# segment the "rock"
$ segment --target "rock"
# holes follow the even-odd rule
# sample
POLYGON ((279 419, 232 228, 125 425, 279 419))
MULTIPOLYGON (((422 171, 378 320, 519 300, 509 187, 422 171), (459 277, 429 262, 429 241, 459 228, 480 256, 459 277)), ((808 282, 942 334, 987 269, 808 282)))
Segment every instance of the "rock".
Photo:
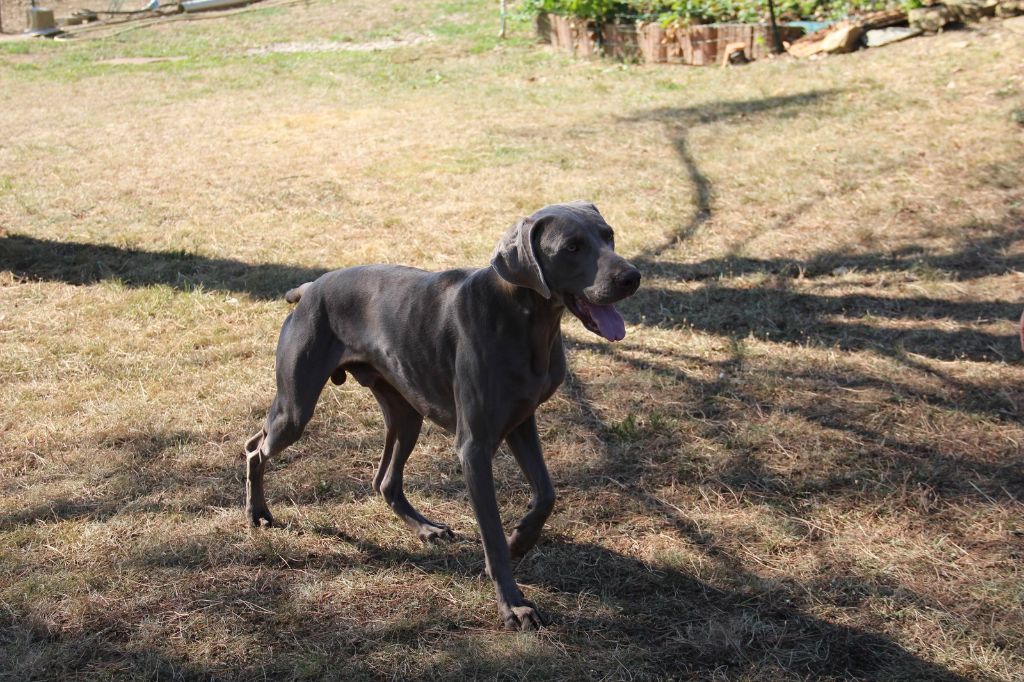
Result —
POLYGON ((886 45, 919 35, 923 33, 922 29, 918 28, 904 27, 890 27, 882 29, 868 30, 863 37, 863 42, 866 47, 872 48, 886 45))
POLYGON ((838 25, 833 31, 826 35, 821 45, 821 50, 827 53, 845 53, 856 49, 857 43, 863 29, 856 25, 848 24, 846 25, 838 25))
MULTIPOLYGON (((820 53, 838 53, 849 52, 856 49, 859 39, 863 32, 863 24, 858 20, 847 20, 830 25, 814 33, 806 35, 786 46, 787 52, 794 57, 801 58, 811 57, 820 53)), ((885 21, 895 15, 890 12, 872 14, 873 19, 885 21), (886 18, 881 18, 882 14, 886 14, 886 18)))
POLYGON ((952 21, 958 21, 964 23, 971 23, 980 21, 983 17, 991 17, 995 15, 999 0, 944 0, 946 7, 951 11, 952 17, 952 21))
POLYGON ((933 33, 938 31, 953 20, 953 12, 944 5, 936 5, 934 6, 917 8, 909 10, 908 15, 909 23, 912 28, 918 28, 925 32, 933 33))
POLYGON ((996 8, 996 16, 1003 18, 1008 17, 1012 17, 1017 15, 1024 14, 1024 0, 1000 0, 996 8))

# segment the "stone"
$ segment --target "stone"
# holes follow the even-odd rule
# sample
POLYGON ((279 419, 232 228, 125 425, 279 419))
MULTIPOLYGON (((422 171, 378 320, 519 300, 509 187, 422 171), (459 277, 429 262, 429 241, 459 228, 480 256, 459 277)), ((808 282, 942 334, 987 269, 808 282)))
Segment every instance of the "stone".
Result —
POLYGON ((995 16, 996 10, 999 0, 944 0, 944 3, 951 12, 953 21, 958 21, 964 23, 972 23, 980 21, 982 18, 995 16))
POLYGON ((947 24, 953 21, 953 14, 951 10, 943 5, 933 5, 935 6, 917 8, 909 10, 908 15, 909 23, 911 27, 920 29, 925 32, 934 33, 940 30, 947 24))
POLYGON ((996 16, 1003 18, 1024 14, 1024 0, 1000 0, 996 8, 996 16))
POLYGON ((886 45, 919 35, 923 33, 922 29, 918 28, 904 27, 890 27, 882 29, 868 30, 863 37, 863 42, 866 47, 872 48, 886 45))
POLYGON ((862 30, 858 25, 846 25, 838 26, 823 39, 821 47, 822 51, 828 53, 842 53, 849 52, 855 49, 862 30))

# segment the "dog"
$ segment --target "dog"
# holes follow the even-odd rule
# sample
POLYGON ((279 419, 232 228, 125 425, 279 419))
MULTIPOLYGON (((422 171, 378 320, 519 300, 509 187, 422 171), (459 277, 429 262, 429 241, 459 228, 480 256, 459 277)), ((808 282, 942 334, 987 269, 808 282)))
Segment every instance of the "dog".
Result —
POLYGON ((426 542, 453 537, 449 527, 422 516, 403 493, 403 471, 425 417, 453 434, 483 543, 486 570, 495 587, 499 612, 508 628, 530 630, 545 624, 539 610, 525 598, 512 575, 511 560, 533 548, 555 503, 555 492, 544 461, 534 411, 551 396, 564 379, 567 368, 559 323, 567 309, 590 331, 612 342, 625 337, 625 322, 613 304, 637 292, 642 273, 614 251, 614 232, 593 204, 579 201, 548 206, 517 222, 498 242, 489 267, 432 272, 392 265, 361 266, 333 271, 286 293, 286 300, 296 305, 283 324, 276 352, 277 392, 261 430, 247 441, 246 512, 251 526, 274 525, 263 491, 266 461, 299 439, 328 380, 341 385, 349 374, 372 392, 382 410, 386 428, 384 451, 372 483, 398 517, 426 542), (506 539, 495 496, 491 459, 505 440, 533 490, 529 510, 506 539))

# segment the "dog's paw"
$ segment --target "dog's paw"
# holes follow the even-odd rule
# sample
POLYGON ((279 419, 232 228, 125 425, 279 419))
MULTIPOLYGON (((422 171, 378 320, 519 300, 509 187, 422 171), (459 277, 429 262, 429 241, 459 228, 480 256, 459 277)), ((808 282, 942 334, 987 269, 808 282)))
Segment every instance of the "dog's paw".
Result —
POLYGON ((533 603, 524 599, 520 599, 521 604, 511 605, 499 604, 499 608, 503 617, 506 629, 525 631, 536 631, 547 625, 547 621, 533 603))
POLYGON ((455 539, 455 535, 449 527, 441 525, 422 525, 417 533, 419 538, 426 543, 438 543, 453 540, 455 539))
POLYGON ((246 516, 250 525, 254 528, 269 527, 273 527, 275 523, 272 515, 267 507, 250 507, 246 509, 246 516))

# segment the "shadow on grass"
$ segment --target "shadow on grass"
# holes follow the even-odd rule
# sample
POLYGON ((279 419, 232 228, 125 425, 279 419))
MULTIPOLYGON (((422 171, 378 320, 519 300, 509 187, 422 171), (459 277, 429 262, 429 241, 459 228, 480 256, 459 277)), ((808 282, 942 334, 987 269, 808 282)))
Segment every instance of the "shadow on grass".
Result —
MULTIPOLYGON (((616 663, 642 679, 685 676, 700 678, 712 673, 747 674, 780 674, 836 678, 960 680, 959 676, 923 660, 886 637, 812 617, 801 611, 799 591, 785 584, 770 585, 743 571, 740 560, 728 560, 732 582, 746 584, 744 589, 721 589, 672 568, 656 567, 597 545, 548 536, 518 567, 522 583, 552 593, 561 605, 582 605, 579 614, 559 613, 555 604, 540 604, 553 621, 545 637, 557 639, 565 648, 569 669, 579 671, 587 662, 607 660, 608 651, 615 651, 616 663)), ((384 547, 333 528, 321 528, 319 532, 359 548, 364 562, 385 566, 408 563, 425 572, 453 574, 461 578, 479 577, 482 567, 479 547, 463 543, 450 552, 431 549, 408 553, 384 547)), ((466 652, 465 657, 449 657, 445 676, 456 670, 479 672, 488 670, 487 659, 479 660, 476 652, 466 652)), ((541 663, 548 674, 557 672, 557 661, 515 660, 506 672, 528 671, 541 663)), ((859 584, 846 587, 855 594, 869 594, 873 587, 859 584)), ((904 592, 899 600, 913 603, 917 596, 904 592)))
POLYGON ((795 291, 789 285, 796 279, 829 277, 837 267, 860 273, 901 273, 909 279, 937 278, 957 281, 1024 270, 1024 255, 1007 255, 1012 247, 1024 241, 1024 216, 1012 210, 1002 224, 964 224, 950 233, 985 233, 993 236, 966 239, 954 253, 932 254, 924 246, 910 245, 889 251, 860 254, 826 252, 807 259, 718 258, 696 263, 678 263, 662 258, 666 251, 693 236, 713 215, 714 186, 710 178, 699 168, 688 138, 693 127, 725 121, 741 121, 765 116, 786 117, 826 104, 843 91, 827 89, 789 95, 641 111, 623 120, 630 122, 660 121, 674 148, 691 187, 694 205, 692 215, 663 241, 630 258, 649 278, 704 282, 698 290, 683 292, 648 284, 620 306, 627 320, 634 325, 693 328, 736 339, 751 335, 763 340, 796 344, 816 343, 851 351, 871 349, 885 354, 909 352, 935 359, 1005 360, 1019 357, 1018 344, 1014 335, 999 336, 976 330, 930 328, 905 330, 884 323, 904 320, 975 322, 983 320, 1016 320, 1020 314, 1020 305, 996 301, 966 302, 924 297, 900 298, 854 294, 833 296, 795 291), (750 286, 724 284, 723 280, 754 274, 769 276, 769 283, 750 286))
MULTIPOLYGON (((445 600, 427 599, 428 606, 396 620, 384 603, 424 598, 395 586, 394 596, 368 595, 368 603, 340 603, 333 599, 301 600, 280 569, 332 571, 360 566, 391 570, 397 565, 413 566, 417 571, 480 580, 480 549, 463 543, 451 553, 429 549, 403 553, 328 527, 317 531, 358 548, 361 555, 338 562, 298 561, 285 564, 277 551, 241 563, 231 552, 180 563, 146 559, 154 579, 171 580, 167 570, 212 571, 221 576, 247 571, 248 578, 219 580, 188 595, 192 618, 205 618, 206 609, 231 625, 232 637, 253 643, 243 662, 205 662, 184 657, 176 644, 142 640, 133 622, 103 622, 77 636, 68 636, 29 616, 0 611, 0 650, 8 653, 6 668, 40 678, 71 674, 124 674, 174 679, 354 679, 384 672, 389 655, 423 649, 443 652, 443 663, 436 660, 424 670, 404 669, 402 679, 454 679, 453 674, 560 679, 588 670, 597 674, 613 665, 629 671, 631 679, 787 678, 959 680, 963 678, 924 660, 887 637, 858 628, 829 622, 803 612, 799 590, 784 584, 769 584, 741 572, 729 577, 743 588, 714 587, 674 568, 657 567, 594 544, 574 542, 562 537, 547 537, 518 567, 523 583, 553 622, 532 644, 494 632, 481 634, 479 623, 449 614, 445 600), (480 648, 479 636, 495 640, 495 647, 480 648), (505 655, 499 652, 511 645, 520 648, 505 655), (271 642, 287 642, 279 651, 271 642)), ((871 594, 872 586, 845 585, 850 594, 871 594)), ((892 601, 913 605, 916 596, 905 592, 892 601)), ((486 629, 498 628, 496 615, 486 629)), ((393 608, 408 614, 405 604, 393 608)))
POLYGON ((740 569, 744 562, 719 560, 730 565, 730 582, 745 584, 741 589, 725 589, 704 583, 677 569, 653 566, 594 544, 576 543, 556 538, 547 539, 528 563, 523 582, 570 595, 596 595, 602 607, 596 612, 585 611, 581 618, 555 627, 564 627, 583 649, 590 647, 595 658, 601 649, 618 648, 635 660, 627 668, 655 675, 706 675, 725 666, 732 675, 778 673, 866 679, 961 679, 944 669, 924 661, 884 636, 820 620, 801 611, 798 593, 789 586, 768 584, 740 569))
POLYGON ((926 246, 906 245, 891 250, 852 254, 841 251, 827 251, 806 259, 782 258, 763 259, 736 257, 715 258, 695 263, 678 263, 643 254, 633 259, 647 266, 656 276, 694 281, 703 281, 739 277, 752 274, 774 275, 794 279, 828 277, 840 266, 848 271, 865 274, 879 274, 934 275, 948 280, 959 281, 1000 274, 1024 268, 1024 255, 1006 255, 1009 248, 1024 240, 1024 215, 1011 211, 1002 222, 980 223, 973 221, 948 229, 949 234, 980 232, 990 235, 981 238, 967 237, 954 252, 941 254, 929 253, 926 246))
MULTIPOLYGON (((174 460, 181 449, 202 447, 209 440, 204 434, 187 431, 142 431, 133 429, 124 434, 101 434, 94 437, 100 453, 110 451, 110 464, 83 471, 67 467, 63 473, 81 482, 73 491, 47 496, 44 500, 0 516, 0 531, 30 524, 80 520, 103 521, 123 514, 150 513, 177 513, 197 516, 209 513, 211 509, 242 507, 244 492, 244 457, 240 438, 237 447, 237 457, 215 457, 183 466, 174 460)), ((365 472, 365 480, 338 474, 311 481, 308 466, 297 480, 290 480, 285 500, 293 504, 314 504, 331 500, 354 499, 371 495, 370 472, 365 472)), ((316 464, 328 466, 329 456, 322 453, 325 435, 322 423, 310 424, 306 439, 279 456, 272 466, 282 469, 305 457, 311 447, 317 450, 316 464)), ((330 451, 356 451, 361 440, 346 438, 344 434, 330 433, 330 451)), ((43 451, 41 455, 45 460, 62 461, 59 448, 51 452, 43 451)), ((239 524, 244 523, 239 510, 239 524)))
POLYGON ((818 89, 801 93, 744 100, 721 101, 687 107, 665 107, 639 112, 622 120, 626 122, 638 122, 653 121, 663 124, 693 188, 693 212, 690 218, 671 233, 668 238, 646 250, 635 261, 639 265, 658 256, 682 241, 692 238, 697 232, 713 215, 714 188, 712 182, 701 169, 692 152, 688 137, 689 130, 700 125, 766 115, 784 117, 796 115, 802 109, 825 103, 844 91, 835 89, 818 89))
MULTIPOLYGON (((139 624, 150 618, 182 617, 165 604, 157 614, 135 613, 130 621, 115 617, 70 636, 27 614, 0 610, 0 652, 8 653, 5 667, 42 678, 70 674, 144 676, 175 679, 294 679, 309 678, 364 679, 381 674, 387 659, 402 650, 412 656, 423 647, 444 653, 430 666, 404 671, 403 679, 452 679, 452 675, 552 679, 620 666, 636 679, 735 677, 773 677, 960 680, 958 676, 920 658, 891 639, 863 628, 832 623, 807 613, 804 587, 783 580, 771 582, 754 574, 711 535, 648 493, 649 483, 625 479, 626 490, 653 515, 669 519, 680 534, 707 556, 722 579, 714 586, 670 565, 653 565, 599 545, 549 533, 517 568, 517 574, 554 623, 535 640, 498 639, 520 648, 506 655, 498 648, 480 651, 481 623, 451 614, 444 599, 429 597, 426 610, 396 607, 401 619, 380 606, 392 600, 423 599, 392 584, 397 594, 387 600, 374 592, 364 605, 300 598, 293 579, 300 574, 330 577, 358 567, 415 567, 416 571, 482 581, 482 553, 475 538, 463 538, 447 547, 404 550, 379 544, 335 526, 314 526, 310 531, 336 542, 336 546, 299 550, 282 541, 294 530, 269 531, 257 544, 230 542, 217 533, 149 548, 137 561, 152 581, 172 581, 176 573, 218 576, 180 602, 194 620, 215 616, 229 623, 233 637, 255 642, 244 661, 190 659, 174 644, 148 640, 139 624), (290 643, 279 652, 270 641, 290 643), (346 544, 355 552, 335 551, 346 544)), ((162 510, 153 493, 173 494, 181 476, 162 460, 184 445, 200 442, 196 434, 174 432, 110 438, 108 445, 130 450, 131 487, 119 497, 103 497, 101 505, 62 518, 116 514, 125 508, 162 510)), ((848 605, 876 593, 880 587, 843 575, 839 590, 848 605)), ((218 488, 238 488, 240 470, 225 463, 202 472, 218 488)), ((609 449, 594 480, 624 476, 615 452, 609 449)), ((897 605, 914 606, 921 599, 906 589, 884 594, 897 605)), ((483 624, 484 629, 498 628, 496 615, 483 624)), ((17 523, 33 523, 31 515, 16 518, 17 523)), ((483 635, 487 639, 505 637, 495 632, 483 635)), ((581 389, 574 378, 569 391, 581 389)))
MULTIPOLYGON (((697 418, 708 427, 708 436, 734 454, 715 468, 702 470, 647 464, 641 467, 627 451, 643 448, 653 434, 639 434, 627 439, 599 415, 586 386, 570 368, 563 390, 577 410, 583 427, 593 431, 603 456, 560 482, 583 489, 605 486, 608 479, 615 480, 651 513, 673 517, 678 515, 645 492, 654 485, 714 483, 726 490, 740 489, 787 514, 802 515, 801 503, 834 504, 846 498, 858 504, 870 499, 880 502, 915 489, 927 490, 937 500, 982 502, 994 498, 1024 500, 1024 462, 1019 457, 975 458, 956 441, 951 445, 938 437, 925 441, 871 426, 873 410, 853 410, 849 404, 829 399, 798 401, 789 391, 771 399, 754 395, 733 379, 743 371, 743 359, 735 356, 711 364, 718 379, 696 379, 634 345, 626 350, 620 344, 577 342, 573 345, 612 359, 632 371, 649 372, 686 387, 693 400, 679 419, 697 418), (776 442, 813 455, 818 464, 794 468, 786 473, 770 473, 759 460, 773 458, 755 446, 730 444, 750 421, 766 422, 774 415, 802 418, 806 432, 787 432, 776 427, 776 442), (843 445, 825 445, 817 438, 842 433, 843 445)), ((763 369, 753 381, 788 387, 802 395, 830 396, 840 387, 854 391, 873 390, 886 393, 886 400, 875 407, 920 404, 931 410, 972 414, 997 423, 1015 424, 1019 418, 1015 405, 1024 398, 1018 387, 1016 395, 939 376, 958 390, 954 399, 911 384, 909 376, 882 380, 841 366, 828 371, 805 368, 797 361, 763 369)), ((661 436, 656 448, 678 459, 688 457, 687 444, 676 437, 661 436)), ((908 374, 919 371, 908 358, 908 374)))
POLYGON ((0 238, 0 268, 25 279, 61 282, 76 285, 92 284, 106 280, 115 280, 133 287, 164 285, 183 290, 199 288, 244 293, 258 299, 281 299, 287 290, 302 283, 316 279, 329 270, 277 264, 251 264, 231 259, 205 257, 178 251, 152 251, 76 242, 62 242, 14 234, 0 238))
MULTIPOLYGON (((115 467, 98 474, 74 491, 51 497, 31 506, 0 516, 0 530, 6 530, 19 525, 41 522, 56 522, 86 519, 98 521, 108 519, 122 512, 160 509, 161 503, 150 496, 161 491, 168 493, 186 486, 179 472, 165 460, 179 448, 201 442, 199 435, 186 431, 156 431, 152 432, 133 432, 127 435, 100 434, 94 437, 99 448, 116 450, 115 467)), ((41 453, 42 459, 61 463, 63 456, 63 447, 56 447, 53 451, 41 453)), ((76 476, 80 474, 65 464, 64 473, 76 476)), ((222 469, 218 474, 226 479, 231 473, 222 469)))
MULTIPOLYGON (((639 678, 721 676, 889 679, 961 679, 879 634, 813 617, 803 601, 805 586, 766 580, 748 571, 721 541, 649 491, 679 478, 673 468, 622 457, 621 437, 599 415, 580 380, 572 374, 565 389, 604 448, 600 461, 558 482, 591 491, 613 480, 635 505, 674 528, 678 536, 697 547, 731 587, 713 586, 671 566, 654 566, 603 547, 549 535, 517 569, 525 583, 549 591, 561 605, 582 604, 578 618, 541 603, 556 620, 551 636, 564 648, 566 663, 545 653, 508 658, 469 647, 446 652, 436 677, 500 674, 522 676, 543 665, 539 675, 578 674, 582 663, 599 676, 615 676, 611 664, 639 678)), ((835 253, 808 260, 717 259, 689 266, 658 259, 675 242, 689 237, 713 215, 713 184, 698 166, 685 136, 687 126, 747 115, 787 115, 831 96, 830 90, 794 96, 645 113, 668 126, 695 194, 695 215, 668 240, 636 260, 662 277, 705 281, 696 293, 647 286, 622 309, 631 323, 673 327, 688 325, 735 340, 749 335, 795 345, 814 342, 850 351, 870 349, 904 362, 909 371, 922 371, 897 346, 927 357, 984 360, 1007 355, 1009 339, 973 330, 896 332, 872 323, 836 319, 853 315, 877 318, 970 321, 1016 316, 1008 303, 801 293, 787 288, 785 278, 827 275, 837 264, 867 272, 908 272, 923 265, 966 277, 997 273, 1022 264, 1004 250, 1024 238, 1022 228, 985 241, 969 242, 953 256, 934 256, 921 249, 853 256, 835 253), (721 278, 754 272, 776 276, 776 283, 746 288, 721 285, 721 278)), ((692 408, 727 443, 744 412, 794 412, 821 428, 855 436, 860 450, 844 460, 826 462, 823 475, 798 477, 769 470, 755 453, 739 450, 702 478, 679 481, 744 489, 772 507, 799 517, 797 500, 881 499, 909 483, 927 486, 941 496, 963 500, 1024 491, 1021 465, 974 462, 871 427, 860 415, 839 407, 771 404, 745 396, 727 378, 743 361, 733 357, 717 367, 726 378, 715 381, 689 378, 651 352, 641 360, 606 344, 581 344, 630 366, 684 382, 700 397, 692 408), (727 396, 740 406, 734 415, 720 404, 727 396)), ((28 625, 0 609, 3 647, 22 638, 47 640, 52 653, 74 670, 88 670, 94 663, 150 671, 176 679, 322 676, 336 662, 335 678, 370 676, 385 650, 450 639, 467 627, 435 607, 416 622, 392 622, 382 612, 355 619, 341 606, 303 604, 269 578, 254 585, 202 595, 226 603, 241 632, 289 642, 288 652, 255 647, 241 670, 189 662, 160 649, 126 646, 131 631, 104 630, 93 639, 67 641, 44 625, 28 625)), ((250 265, 239 261, 11 236, 0 239, 0 267, 20 277, 83 284, 114 278, 132 286, 166 285, 185 290, 199 286, 269 298, 324 271, 276 265, 250 265)), ((356 548, 358 557, 255 557, 269 568, 338 570, 362 563, 384 566, 407 563, 423 571, 470 579, 479 574, 483 556, 475 543, 460 542, 448 554, 430 549, 409 553, 361 540, 338 528, 319 527, 316 532, 356 548)), ((1010 418, 1011 401, 966 385, 967 403, 956 403, 894 377, 888 382, 838 371, 821 375, 786 367, 772 371, 776 381, 810 382, 815 395, 826 396, 837 386, 885 389, 896 399, 918 400, 949 410, 972 408, 987 417, 1010 418)), ((152 494, 181 483, 166 479, 152 462, 120 489, 83 505, 69 499, 20 512, 0 522, 0 528, 51 518, 104 518, 130 503, 162 505, 152 494)), ((172 547, 142 562, 153 571, 251 567, 253 563, 230 553, 216 554, 198 540, 172 547)), ((881 589, 847 575, 833 591, 851 604, 881 589)), ((213 486, 232 490, 219 504, 238 503, 241 467, 210 474, 213 486)), ((167 443, 145 446, 164 453, 182 436, 171 434, 167 443)), ((920 598, 903 589, 894 600, 911 605, 920 598)))
MULTIPOLYGON (((337 647, 330 651, 331 659, 327 659, 324 649, 303 646, 300 641, 290 648, 291 652, 299 652, 304 657, 275 656, 269 642, 247 656, 245 662, 223 662, 187 652, 165 638, 155 639, 133 636, 132 630, 136 624, 131 622, 105 623, 103 628, 70 637, 31 617, 22 618, 0 609, 0 680, 172 680, 176 682, 212 682, 226 680, 253 682, 269 680, 375 680, 380 678, 366 659, 354 655, 358 637, 346 638, 347 632, 337 633, 337 647)), ((239 638, 250 635, 239 630, 239 638)))
MULTIPOLYGON (((356 671, 398 649, 422 647, 427 639, 446 652, 444 665, 426 673, 405 672, 404 678, 453 679, 453 673, 519 676, 530 671, 530 679, 556 679, 596 664, 621 666, 637 679, 692 678, 778 675, 832 679, 906 679, 959 680, 963 678, 924 660, 888 638, 859 628, 832 623, 804 613, 800 586, 765 581, 745 571, 741 560, 719 553, 716 559, 727 568, 733 588, 715 587, 675 568, 651 565, 595 544, 574 542, 558 535, 546 538, 517 568, 522 582, 552 621, 537 643, 557 641, 562 654, 554 656, 550 648, 529 645, 514 657, 457 644, 460 637, 479 632, 480 624, 449 613, 443 600, 428 599, 428 610, 409 608, 407 602, 425 597, 393 585, 393 595, 367 594, 367 603, 296 602, 294 589, 272 577, 214 588, 192 596, 199 603, 219 604, 234 615, 242 632, 272 632, 274 638, 293 642, 287 654, 275 656, 265 649, 254 650, 246 668, 284 676, 307 656, 334 658, 343 654, 356 671), (382 604, 399 600, 393 611, 420 614, 396 619, 382 604)), ((222 551, 212 564, 206 551, 185 553, 192 559, 168 564, 145 556, 143 564, 154 569, 229 570, 240 566, 334 572, 360 567, 391 571, 400 568, 482 582, 482 553, 475 540, 408 552, 383 546, 335 527, 321 526, 312 531, 357 549, 357 555, 322 557, 285 557, 277 549, 243 560, 222 551)), ((876 593, 878 588, 847 577, 843 588, 855 601, 876 593)), ((910 607, 922 601, 909 590, 892 590, 883 595, 895 604, 910 607)), ((496 616, 487 626, 497 628, 496 616)))
POLYGON ((830 347, 845 351, 871 351, 888 356, 910 353, 937 360, 969 360, 977 362, 1009 361, 1020 357, 1019 341, 1014 333, 996 334, 977 329, 947 328, 949 321, 965 323, 1012 321, 1020 315, 1020 305, 997 301, 953 301, 921 296, 899 298, 861 294, 828 295, 795 290, 782 281, 751 288, 712 281, 695 290, 679 291, 650 286, 641 289, 632 300, 619 306, 629 324, 670 328, 690 328, 734 339, 752 336, 763 341, 830 347), (900 327, 902 322, 924 323, 930 326, 900 327))
POLYGON ((943 330, 935 326, 944 321, 967 323, 1004 320, 1015 321, 1020 316, 1020 304, 1001 301, 963 301, 923 296, 901 297, 861 294, 825 294, 794 290, 795 280, 820 278, 825 284, 836 267, 865 274, 901 274, 910 281, 918 280, 918 273, 939 273, 944 280, 959 281, 1024 270, 1024 256, 1006 254, 1011 249, 1024 241, 1024 217, 1011 213, 1005 225, 987 224, 986 231, 1002 233, 980 239, 967 239, 951 254, 928 254, 924 247, 908 246, 889 253, 847 254, 832 251, 807 259, 778 259, 720 258, 693 264, 680 264, 652 258, 633 259, 650 275, 667 280, 702 282, 698 289, 677 292, 655 285, 643 286, 635 296, 620 305, 625 317, 633 324, 671 328, 690 327, 732 338, 754 337, 774 342, 825 345, 848 351, 871 350, 890 356, 907 352, 942 360, 1004 361, 1019 358, 1019 342, 1015 334, 997 335, 970 329, 943 330), (765 275, 768 282, 753 286, 726 283, 732 278, 753 274, 765 275), (890 324, 898 321, 932 322, 931 328, 902 329, 890 324))

